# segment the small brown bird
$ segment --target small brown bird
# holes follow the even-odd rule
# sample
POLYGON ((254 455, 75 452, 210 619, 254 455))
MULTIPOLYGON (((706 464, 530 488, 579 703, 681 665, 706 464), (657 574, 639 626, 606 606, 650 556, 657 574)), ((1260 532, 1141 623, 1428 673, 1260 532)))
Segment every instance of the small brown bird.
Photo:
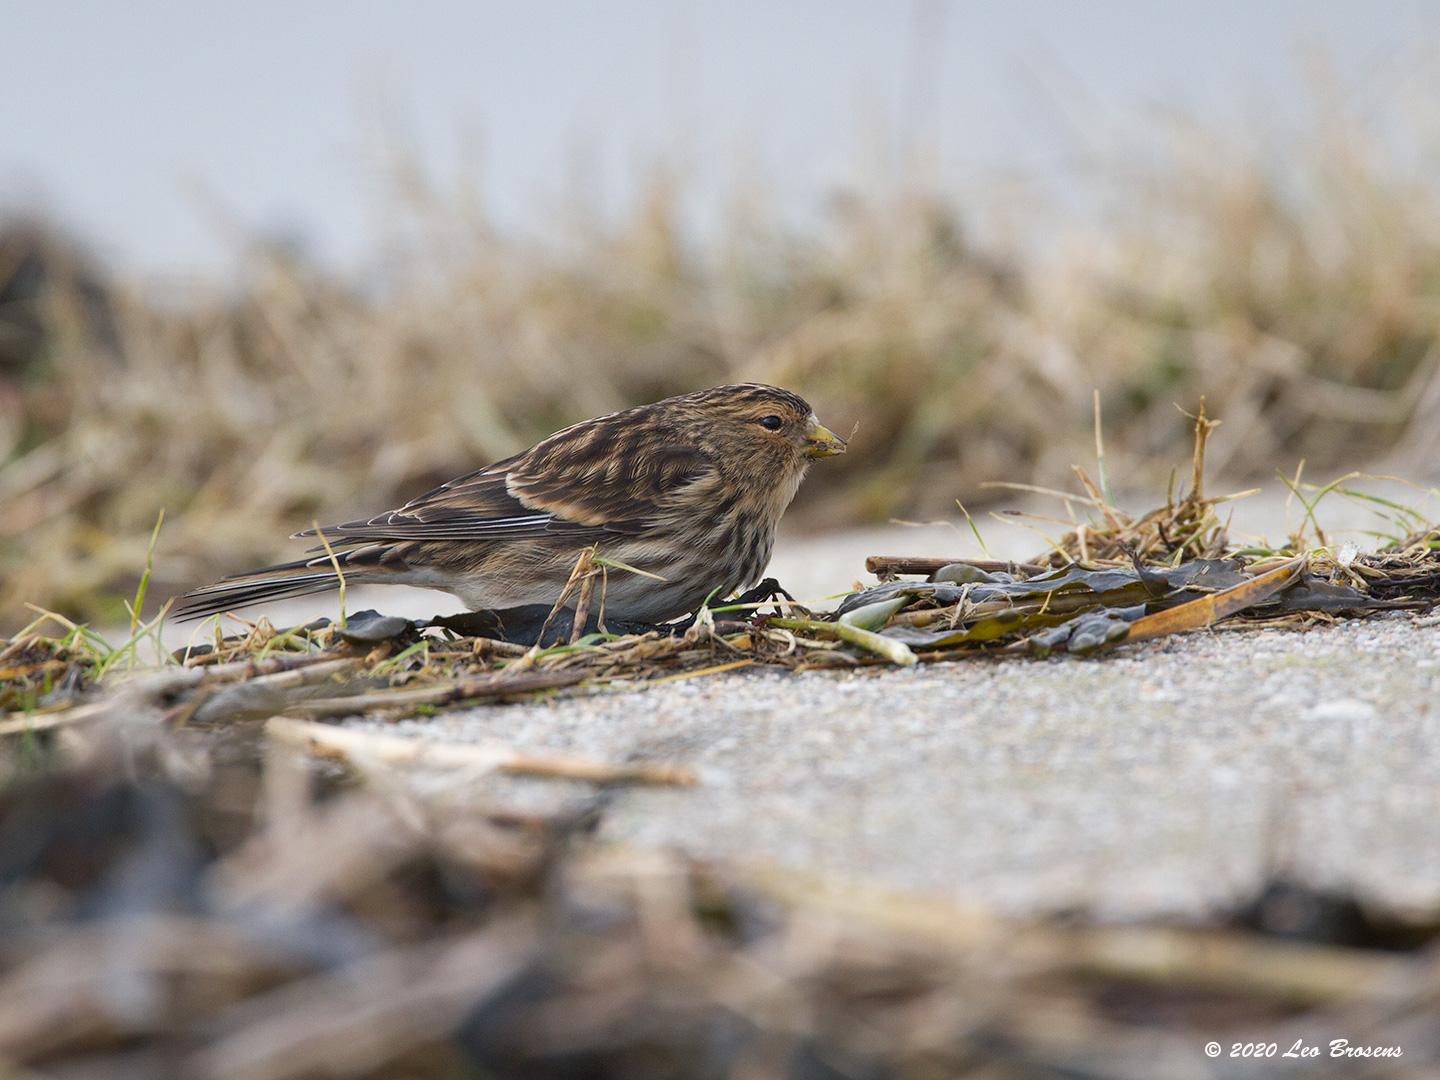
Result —
MULTIPOLYGON (((775 529, 813 459, 844 453, 847 442, 820 424, 808 403, 792 392, 758 383, 715 387, 592 419, 561 430, 521 453, 444 484, 386 514, 295 534, 327 539, 347 584, 404 584, 452 592, 473 610, 555 604, 585 547, 595 546, 600 556, 644 573, 615 569, 606 574, 604 607, 617 620, 657 624, 695 610, 711 595, 723 597, 758 580, 770 560, 775 529)), ((258 602, 328 591, 340 585, 329 551, 317 546, 312 557, 237 576, 187 594, 176 616, 190 620, 258 602)))

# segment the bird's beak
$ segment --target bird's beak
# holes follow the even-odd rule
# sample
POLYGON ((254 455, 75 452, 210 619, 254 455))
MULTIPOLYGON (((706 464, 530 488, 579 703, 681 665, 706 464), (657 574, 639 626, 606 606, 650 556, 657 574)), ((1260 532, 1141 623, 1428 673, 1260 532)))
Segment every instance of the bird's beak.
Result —
POLYGON ((815 420, 812 420, 807 428, 805 456, 811 458, 820 458, 846 453, 847 441, 841 438, 815 420))

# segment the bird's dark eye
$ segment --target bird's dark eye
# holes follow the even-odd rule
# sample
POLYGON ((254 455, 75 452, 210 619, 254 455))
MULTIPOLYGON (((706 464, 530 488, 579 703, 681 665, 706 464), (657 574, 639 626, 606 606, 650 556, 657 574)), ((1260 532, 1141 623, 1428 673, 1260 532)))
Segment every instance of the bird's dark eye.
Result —
POLYGON ((763 417, 758 421, 760 425, 771 431, 778 431, 783 425, 783 421, 780 416, 771 414, 763 417))

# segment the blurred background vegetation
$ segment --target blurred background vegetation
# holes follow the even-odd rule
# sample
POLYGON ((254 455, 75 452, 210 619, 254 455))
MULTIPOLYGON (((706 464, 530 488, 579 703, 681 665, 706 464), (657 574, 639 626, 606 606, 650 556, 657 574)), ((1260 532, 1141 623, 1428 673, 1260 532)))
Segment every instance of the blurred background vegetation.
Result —
POLYGON ((839 185, 801 217, 777 212, 764 184, 737 184, 719 200, 719 220, 698 226, 687 210, 698 178, 660 154, 620 206, 602 212, 579 195, 539 228, 512 228, 488 215, 472 189, 440 183, 401 149, 378 171, 386 226, 365 271, 323 264, 298 246, 236 232, 225 283, 162 284, 88 255, 88 241, 40 215, 13 214, 0 225, 0 604, 11 623, 27 601, 102 620, 124 615, 115 599, 137 576, 157 514, 167 512, 156 570, 158 596, 284 553, 283 537, 308 523, 384 507, 578 419, 722 381, 765 380, 800 390, 839 431, 857 425, 853 454, 814 474, 792 514, 801 527, 822 528, 954 512, 954 500, 984 501, 984 480, 1064 483, 1071 464, 1093 456, 1093 391, 1101 396, 1112 480, 1151 485, 1186 458, 1189 431, 1175 407, 1206 403, 1226 423, 1211 466, 1236 481, 1286 471, 1363 467, 1433 477, 1440 452, 1440 191, 1433 178, 1440 142, 1430 114, 1404 121, 1398 144, 1333 86, 1300 115, 1267 117, 1242 134, 1172 117, 1148 123, 1142 140, 1089 161, 1074 214, 1023 185, 964 191, 941 182, 919 157, 883 182, 839 185))

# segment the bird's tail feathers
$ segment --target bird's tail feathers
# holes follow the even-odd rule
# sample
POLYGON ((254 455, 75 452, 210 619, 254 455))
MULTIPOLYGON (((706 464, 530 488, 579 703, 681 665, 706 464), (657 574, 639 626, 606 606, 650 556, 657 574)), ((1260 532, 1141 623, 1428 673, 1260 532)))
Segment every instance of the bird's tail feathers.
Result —
POLYGON ((176 622, 197 620, 253 604, 325 592, 339 587, 342 578, 336 573, 335 564, 339 564, 341 574, 362 573, 378 565, 387 552, 373 547, 335 553, 333 562, 330 554, 272 566, 229 578, 186 594, 173 614, 176 622))

